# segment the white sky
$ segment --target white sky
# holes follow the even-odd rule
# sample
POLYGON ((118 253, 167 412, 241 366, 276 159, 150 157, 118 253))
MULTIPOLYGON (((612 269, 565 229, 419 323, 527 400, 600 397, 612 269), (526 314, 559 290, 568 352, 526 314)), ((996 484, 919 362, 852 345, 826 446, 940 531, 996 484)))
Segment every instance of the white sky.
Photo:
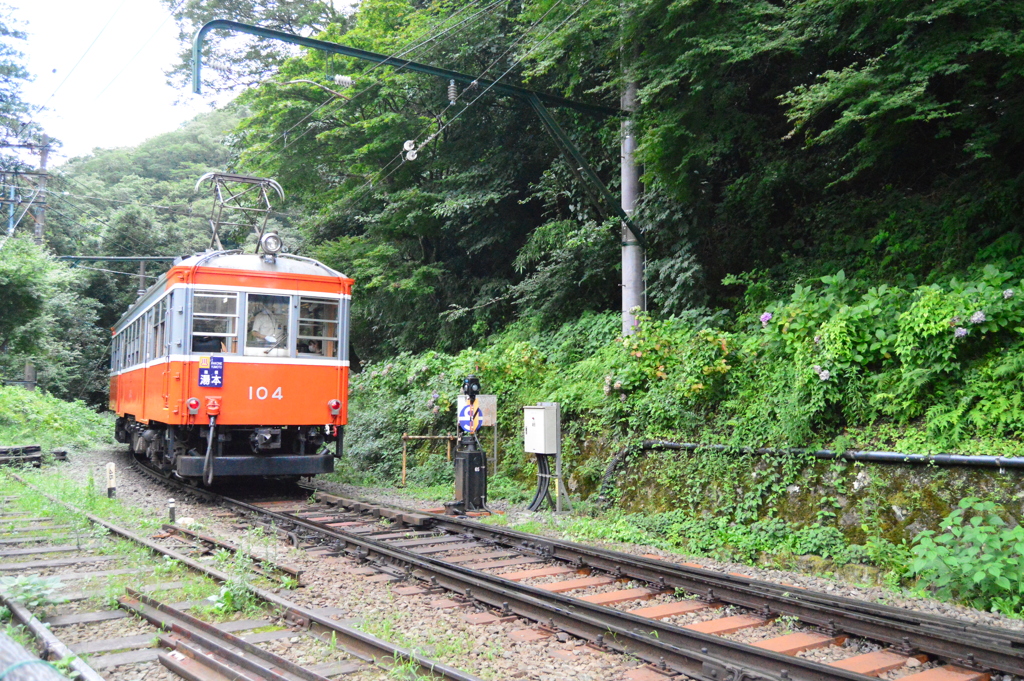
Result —
POLYGON ((182 123, 210 108, 210 99, 168 86, 164 72, 177 60, 177 26, 160 0, 6 0, 14 8, 12 16, 28 34, 28 41, 19 41, 25 64, 36 79, 23 87, 23 98, 34 106, 45 104, 45 109, 35 116, 47 133, 63 142, 63 148, 51 152, 51 168, 72 157, 88 154, 95 148, 132 146, 158 134, 177 128, 182 123))

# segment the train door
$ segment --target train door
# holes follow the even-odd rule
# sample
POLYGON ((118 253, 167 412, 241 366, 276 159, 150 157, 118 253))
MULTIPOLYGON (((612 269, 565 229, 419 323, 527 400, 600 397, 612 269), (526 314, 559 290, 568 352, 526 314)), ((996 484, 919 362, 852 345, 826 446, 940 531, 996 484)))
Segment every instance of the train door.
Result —
POLYGON ((170 383, 171 367, 169 359, 169 351, 170 345, 168 331, 170 324, 169 318, 170 294, 165 294, 155 307, 155 313, 153 321, 153 333, 152 344, 154 358, 159 358, 162 362, 157 365, 161 370, 159 375, 160 387, 158 401, 163 413, 162 421, 166 423, 169 419, 170 409, 170 383))
POLYGON ((152 358, 152 322, 155 310, 152 307, 140 317, 140 345, 141 379, 141 397, 142 406, 140 412, 140 417, 148 422, 156 415, 157 406, 154 401, 149 395, 149 390, 154 382, 154 378, 150 374, 149 362, 152 358))

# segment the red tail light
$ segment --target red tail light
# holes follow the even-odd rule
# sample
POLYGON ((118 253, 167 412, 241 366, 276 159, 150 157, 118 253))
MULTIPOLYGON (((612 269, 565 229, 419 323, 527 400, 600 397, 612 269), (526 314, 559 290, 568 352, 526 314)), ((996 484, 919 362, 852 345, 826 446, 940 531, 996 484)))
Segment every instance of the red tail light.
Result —
POLYGON ((339 415, 342 404, 340 400, 336 399, 331 399, 333 400, 328 401, 328 407, 332 416, 336 416, 339 415))
POLYGON ((194 397, 187 400, 186 404, 188 409, 188 413, 192 415, 198 414, 199 409, 200 405, 200 400, 194 397))

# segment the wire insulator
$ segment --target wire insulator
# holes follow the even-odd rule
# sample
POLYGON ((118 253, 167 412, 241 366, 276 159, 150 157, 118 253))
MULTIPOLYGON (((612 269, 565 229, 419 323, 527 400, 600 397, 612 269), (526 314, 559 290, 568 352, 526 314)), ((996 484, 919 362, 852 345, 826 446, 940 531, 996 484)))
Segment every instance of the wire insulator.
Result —
POLYGON ((448 97, 450 105, 454 105, 458 96, 457 86, 454 80, 450 80, 447 90, 448 97))

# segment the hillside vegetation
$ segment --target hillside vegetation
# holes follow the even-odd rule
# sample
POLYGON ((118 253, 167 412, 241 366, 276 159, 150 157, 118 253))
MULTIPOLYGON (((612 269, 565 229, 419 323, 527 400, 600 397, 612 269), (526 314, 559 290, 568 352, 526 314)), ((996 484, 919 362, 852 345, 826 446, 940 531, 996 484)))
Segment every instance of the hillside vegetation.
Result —
MULTIPOLYGON (((132 149, 97 150, 58 169, 52 183, 47 250, 57 254, 177 255, 207 248, 210 195, 193 184, 208 169, 275 177, 288 195, 272 218, 292 252, 312 256, 353 277, 351 421, 341 476, 393 484, 400 464, 401 433, 451 433, 460 379, 475 372, 499 399, 501 471, 492 490, 515 499, 535 473, 521 443, 521 406, 551 399, 564 405, 568 486, 590 504, 614 454, 626 469, 611 497, 632 511, 666 511, 658 516, 617 516, 592 528, 620 538, 657 536, 673 547, 750 560, 767 550, 871 561, 904 576, 915 536, 915 575, 938 574, 942 539, 926 533, 967 523, 1011 566, 1016 537, 1023 498, 1018 478, 811 464, 797 455, 741 456, 733 450, 644 458, 637 442, 654 437, 749 447, 865 447, 910 452, 1022 455, 1024 344, 1024 128, 1024 4, 992 0, 818 1, 525 0, 521 2, 365 0, 349 15, 325 1, 164 0, 180 27, 183 59, 169 77, 184 81, 192 35, 209 19, 229 17, 616 108, 628 82, 638 86, 635 127, 644 188, 634 220, 647 239, 646 309, 634 334, 622 338, 619 317, 620 223, 593 195, 527 104, 484 87, 456 85, 406 69, 213 32, 204 61, 208 90, 239 88, 238 100, 132 149)), ((15 379, 27 359, 41 367, 41 386, 53 395, 104 404, 105 331, 134 298, 133 266, 70 269, 20 235, 6 242, 0 282, 13 293, 0 303, 0 371, 15 379)), ((614 195, 618 193, 620 115, 595 116, 562 107, 551 111, 614 195)), ((450 465, 426 445, 412 448, 413 481, 422 488, 450 480, 450 465)), ((1019 579, 1012 598, 993 586, 978 603, 1019 613, 1019 579)), ((28 106, 13 97, 0 123, 15 131, 28 106)), ((244 246, 252 237, 241 230, 225 235, 228 246, 244 246)), ((28 75, 8 61, 8 91, 28 75)), ((19 37, 0 29, 8 49, 19 37)), ((969 585, 950 595, 974 599, 969 585)))

